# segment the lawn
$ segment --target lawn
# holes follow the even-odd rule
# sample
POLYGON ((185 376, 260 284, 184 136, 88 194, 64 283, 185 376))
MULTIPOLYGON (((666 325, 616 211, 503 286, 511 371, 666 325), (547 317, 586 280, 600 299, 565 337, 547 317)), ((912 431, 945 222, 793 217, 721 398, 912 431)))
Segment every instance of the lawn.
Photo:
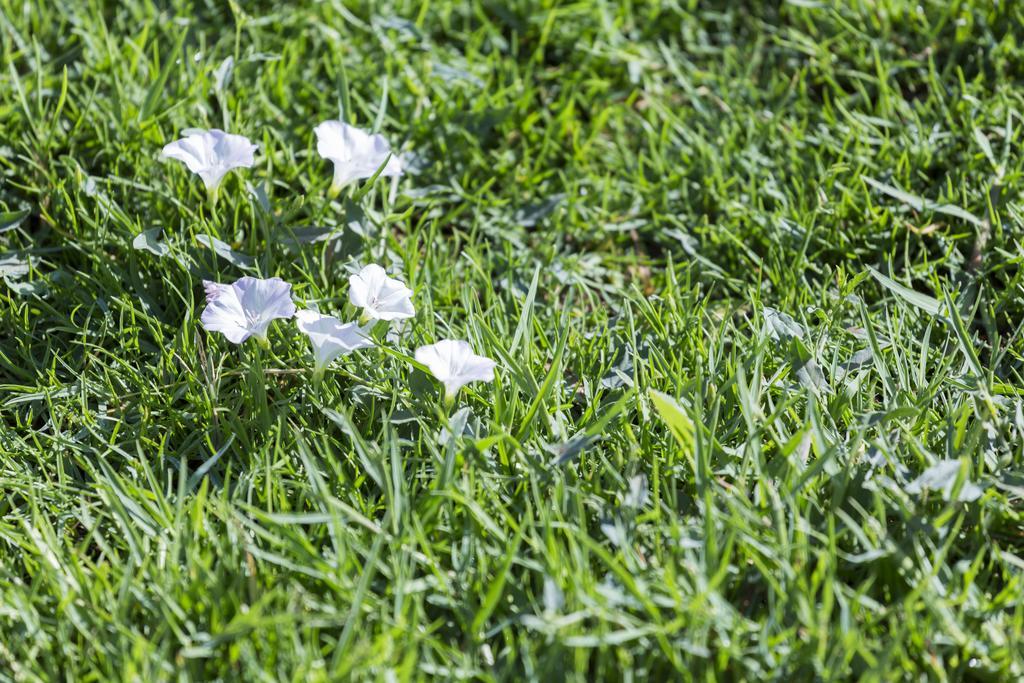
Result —
POLYGON ((410 0, 295 2, 0 0, 0 680, 1007 680, 1024 678, 1024 210, 1024 3, 985 0, 699 1, 410 0), (245 276, 283 279, 295 306, 357 322, 350 278, 372 263, 410 287, 413 317, 366 324, 374 345, 337 358, 320 376, 300 320, 275 319, 266 338, 237 343, 203 326, 207 280, 227 286, 245 276), (332 192, 333 163, 320 155, 314 127, 333 118, 383 135, 404 172, 360 179, 332 192), (228 172, 214 200, 198 175, 160 150, 190 133, 214 128, 245 136, 257 145, 253 166, 228 172), (444 339, 462 340, 497 367, 449 397, 416 350, 444 339))

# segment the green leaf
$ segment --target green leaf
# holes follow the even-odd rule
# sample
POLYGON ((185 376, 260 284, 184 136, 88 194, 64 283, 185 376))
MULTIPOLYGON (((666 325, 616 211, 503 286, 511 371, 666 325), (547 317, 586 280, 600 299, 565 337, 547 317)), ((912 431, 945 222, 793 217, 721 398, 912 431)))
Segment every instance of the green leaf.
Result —
POLYGON ((0 277, 12 279, 18 279, 26 275, 30 272, 30 265, 29 261, 17 254, 0 254, 0 277))
POLYGON ((975 127, 972 132, 975 140, 981 149, 984 155, 998 175, 1001 174, 1001 169, 995 158, 990 142, 983 132, 979 128, 975 127))
POLYGON ((133 248, 137 250, 145 250, 159 257, 161 257, 169 253, 170 249, 165 243, 157 241, 161 233, 161 228, 154 228, 149 230, 144 231, 135 237, 132 243, 133 248))
POLYGON ((228 244, 210 235, 202 234, 195 237, 196 241, 203 246, 213 250, 218 256, 226 260, 233 265, 246 269, 254 268, 255 260, 252 256, 233 250, 228 244))
POLYGON ((821 368, 815 359, 811 350, 799 339, 793 339, 791 345, 790 361, 792 373, 796 380, 803 386, 810 389, 817 394, 831 394, 832 390, 821 368))
POLYGON ((766 306, 763 310, 763 315, 768 333, 771 338, 776 341, 788 339, 803 339, 805 331, 802 325, 795 321, 792 317, 785 313, 766 306))
POLYGON ((943 214, 963 220, 980 227, 985 226, 986 222, 962 208, 948 204, 939 204, 927 199, 907 192, 864 176, 864 182, 883 193, 918 211, 929 211, 943 214))
POLYGON ((941 302, 937 299, 928 295, 921 293, 902 285, 879 272, 873 268, 869 267, 868 269, 873 277, 882 285, 909 303, 934 316, 938 315, 942 308, 941 302))
POLYGON ((923 495, 930 490, 941 492, 945 500, 955 500, 959 502, 971 502, 978 499, 983 493, 983 488, 968 480, 969 464, 958 459, 949 459, 940 461, 928 468, 913 481, 904 487, 905 492, 914 495, 923 495))
POLYGON ((657 411, 681 447, 688 449, 693 446, 694 428, 693 422, 683 408, 674 397, 650 388, 649 395, 657 411))
POLYGON ((547 376, 527 410, 521 422, 519 430, 516 435, 516 440, 522 442, 531 431, 534 419, 554 385, 556 378, 562 373, 562 358, 570 331, 565 330, 558 342, 547 376))
POLYGON ((30 215, 30 211, 26 209, 21 211, 0 213, 0 233, 15 229, 30 215))
POLYGON ((234 68, 234 58, 230 55, 223 60, 214 73, 214 89, 219 92, 224 92, 230 84, 234 68))
POLYGON ((321 408, 323 414, 338 426, 349 438, 363 468, 378 487, 384 490, 385 486, 385 478, 381 462, 382 458, 375 458, 371 448, 354 425, 349 415, 342 410, 334 410, 327 408, 321 408))
POLYGON ((496 575, 490 578, 488 589, 483 601, 476 613, 471 628, 471 633, 476 637, 480 636, 482 627, 498 605, 500 599, 504 593, 504 588, 509 576, 512 564, 517 556, 519 547, 524 531, 528 525, 522 524, 512 542, 509 546, 503 563, 496 575))
POLYGON ((171 72, 175 67, 177 61, 182 52, 182 48, 189 31, 182 30, 174 50, 167 57, 160 72, 148 91, 139 113, 139 122, 145 121, 152 117, 155 111, 171 72))

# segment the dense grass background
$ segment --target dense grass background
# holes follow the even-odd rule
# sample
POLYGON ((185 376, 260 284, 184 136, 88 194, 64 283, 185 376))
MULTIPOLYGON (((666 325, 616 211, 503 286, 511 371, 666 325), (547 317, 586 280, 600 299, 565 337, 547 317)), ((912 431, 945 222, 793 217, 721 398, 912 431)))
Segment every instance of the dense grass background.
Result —
POLYGON ((1022 307, 1024 4, 965 0, 716 3, 513 0, 263 3, 0 0, 0 679, 539 679, 1018 679, 1024 676, 1024 421, 1022 307), (386 265, 413 286, 419 315, 382 349, 351 355, 314 388, 308 344, 291 324, 275 323, 268 352, 201 331, 202 280, 277 275, 295 284, 296 298, 349 318, 347 273, 372 260, 386 265), (392 203, 386 181, 330 202, 331 166, 316 155, 313 125, 336 116, 382 131, 412 163, 392 203), (212 211, 199 180, 158 150, 190 127, 223 127, 260 143, 257 167, 231 175, 212 211), (399 356, 445 336, 465 339, 501 364, 494 385, 474 385, 447 416, 434 383, 399 356), (959 462, 928 485, 917 477, 944 460, 959 462), (232 245, 219 255, 196 240, 206 233, 232 245))

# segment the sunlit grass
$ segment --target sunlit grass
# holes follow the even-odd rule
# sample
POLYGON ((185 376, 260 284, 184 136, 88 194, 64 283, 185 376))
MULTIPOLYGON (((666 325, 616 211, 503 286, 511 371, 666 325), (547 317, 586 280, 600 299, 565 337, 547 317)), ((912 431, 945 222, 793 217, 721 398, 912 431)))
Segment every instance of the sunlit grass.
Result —
POLYGON ((499 680, 1020 679, 1024 674, 1024 516, 1021 233, 1023 7, 1011 2, 703 3, 542 2, 222 3, 26 3, 0 1, 0 680, 468 679, 499 680), (203 331, 204 281, 282 277, 299 305, 355 322, 365 313, 349 296, 349 278, 373 262, 412 289, 413 318, 369 327, 375 346, 337 357, 316 382, 310 339, 293 322, 275 321, 265 348, 203 331), (335 165, 318 154, 315 125, 335 117, 380 134, 401 154, 403 176, 351 181, 334 196, 335 165), (214 204, 201 181, 159 150, 200 127, 244 135, 258 145, 254 166, 225 175, 214 204), (493 382, 470 382, 451 399, 415 351, 447 338, 497 362, 493 382))

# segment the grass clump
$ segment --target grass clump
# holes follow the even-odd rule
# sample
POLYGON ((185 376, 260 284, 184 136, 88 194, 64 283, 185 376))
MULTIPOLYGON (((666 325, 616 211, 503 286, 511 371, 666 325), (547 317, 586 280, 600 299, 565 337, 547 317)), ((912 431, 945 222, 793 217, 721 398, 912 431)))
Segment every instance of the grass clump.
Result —
POLYGON ((22 3, 0 0, 0 671, 3 679, 707 679, 1015 680, 1024 676, 1021 268, 1022 8, 1012 2, 558 3, 536 0, 408 3, 22 3), (281 276, 300 301, 356 318, 347 296, 348 276, 367 263, 382 263, 415 291, 415 321, 375 333, 386 344, 345 357, 314 384, 308 341, 291 325, 275 325, 267 347, 233 345, 200 329, 204 281, 281 276), (359 183, 331 198, 332 165, 317 154, 313 126, 336 117, 386 135, 408 166, 394 194, 388 179, 359 183), (226 178, 214 204, 195 177, 157 153, 189 128, 221 128, 257 142, 256 166, 226 178), (498 363, 494 383, 467 385, 452 405, 411 357, 415 348, 445 338, 461 339, 498 363))

